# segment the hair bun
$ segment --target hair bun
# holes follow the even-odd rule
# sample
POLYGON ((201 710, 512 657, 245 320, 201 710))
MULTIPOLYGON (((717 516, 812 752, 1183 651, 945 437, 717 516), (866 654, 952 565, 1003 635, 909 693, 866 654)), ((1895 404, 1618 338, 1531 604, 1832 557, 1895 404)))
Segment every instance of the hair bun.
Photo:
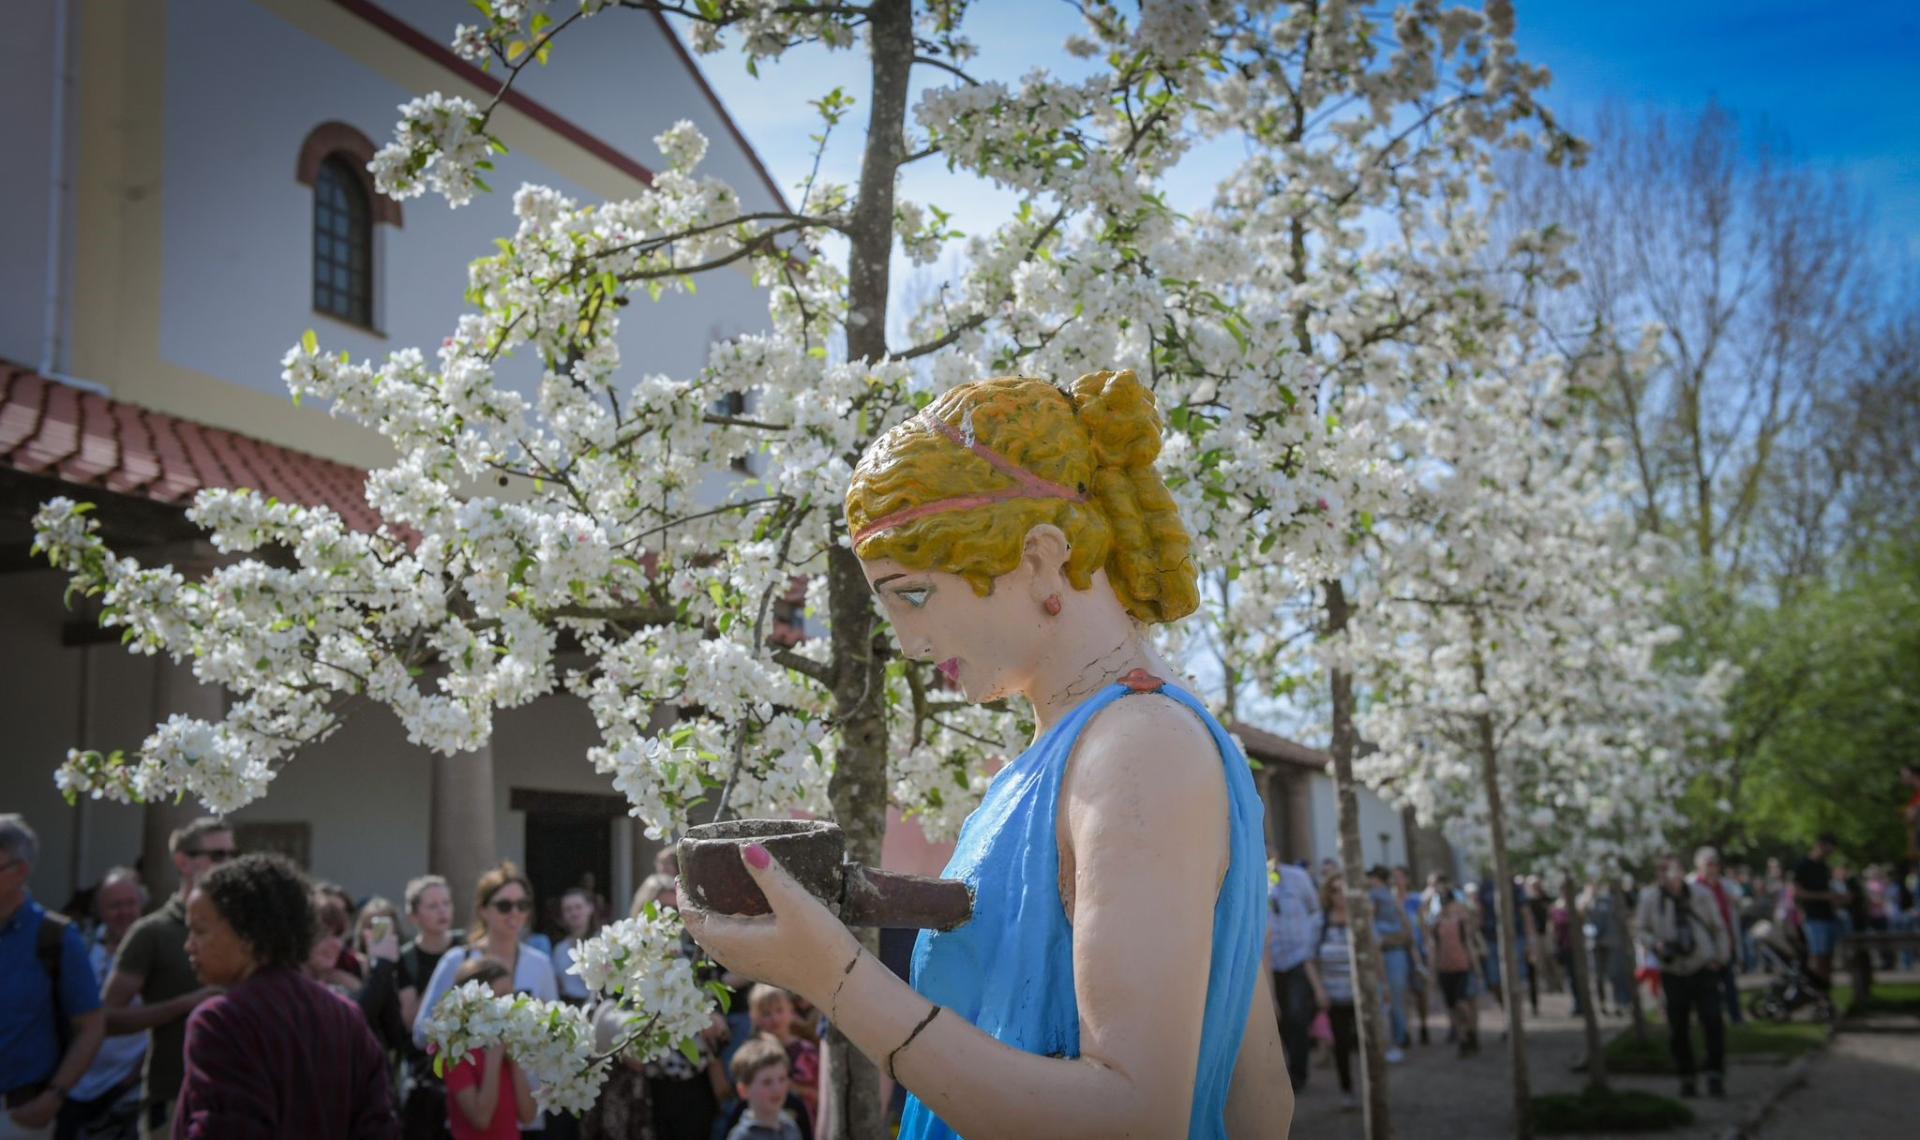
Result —
POLYGON ((1097 466, 1130 469, 1152 466, 1162 450, 1163 423, 1154 396, 1132 371, 1100 371, 1081 376, 1072 386, 1072 399, 1092 443, 1097 466))
POLYGON ((1132 611, 1150 621, 1170 621, 1193 611, 1198 605, 1196 573, 1190 559, 1190 540, 1165 482, 1154 465, 1162 449, 1163 423, 1154 397, 1132 371, 1103 371, 1082 376, 1073 384, 1072 397, 1081 422, 1090 439, 1095 465, 1092 484, 1093 499, 1113 530, 1113 543, 1107 567, 1111 579, 1133 601, 1132 611))

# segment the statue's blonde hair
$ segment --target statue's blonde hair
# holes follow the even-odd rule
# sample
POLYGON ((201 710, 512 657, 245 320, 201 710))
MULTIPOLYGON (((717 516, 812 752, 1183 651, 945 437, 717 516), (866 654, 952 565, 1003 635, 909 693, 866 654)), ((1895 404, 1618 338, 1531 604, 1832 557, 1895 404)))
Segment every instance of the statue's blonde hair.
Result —
POLYGON ((921 517, 871 533, 854 550, 861 559, 891 559, 913 570, 937 570, 963 575, 981 597, 990 593, 994 579, 1018 567, 1030 528, 1047 522, 1061 528, 1071 546, 1066 573, 1075 589, 1089 589, 1093 573, 1102 568, 1127 612, 1143 622, 1171 622, 1198 608, 1197 577, 1190 555, 1190 539, 1166 484, 1154 466, 1162 446, 1162 421, 1153 395, 1131 371, 1089 373, 1065 392, 1040 379, 998 378, 961 385, 938 397, 923 414, 893 428, 870 447, 855 469, 844 505, 850 532, 858 536, 876 521, 940 501, 1002 492, 1016 483, 980 455, 954 442, 925 417, 971 433, 979 444, 1034 475, 1077 492, 1082 500, 1024 497, 921 517))

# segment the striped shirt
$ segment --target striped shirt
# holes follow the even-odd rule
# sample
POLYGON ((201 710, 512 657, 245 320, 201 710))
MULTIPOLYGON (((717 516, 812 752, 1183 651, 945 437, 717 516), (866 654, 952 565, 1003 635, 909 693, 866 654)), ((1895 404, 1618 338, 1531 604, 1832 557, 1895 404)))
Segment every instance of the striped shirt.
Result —
POLYGON ((1352 1005, 1354 1001, 1352 966, 1348 927, 1344 924, 1332 924, 1323 920, 1319 941, 1317 962, 1321 984, 1331 1003, 1338 1005, 1352 1005))

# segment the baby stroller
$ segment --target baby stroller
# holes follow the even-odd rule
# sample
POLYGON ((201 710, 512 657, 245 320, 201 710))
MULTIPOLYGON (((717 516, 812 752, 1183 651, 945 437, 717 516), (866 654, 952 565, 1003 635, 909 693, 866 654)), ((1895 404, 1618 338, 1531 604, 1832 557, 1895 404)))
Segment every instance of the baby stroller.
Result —
POLYGON ((1799 1008, 1810 1007, 1816 1021, 1830 1022, 1835 1014, 1830 996, 1816 988, 1807 966, 1807 946, 1803 932, 1797 927, 1762 920, 1750 929, 1760 957, 1771 977, 1767 989, 1751 992, 1747 998, 1747 1011, 1756 1019, 1777 1022, 1789 1022, 1799 1008))

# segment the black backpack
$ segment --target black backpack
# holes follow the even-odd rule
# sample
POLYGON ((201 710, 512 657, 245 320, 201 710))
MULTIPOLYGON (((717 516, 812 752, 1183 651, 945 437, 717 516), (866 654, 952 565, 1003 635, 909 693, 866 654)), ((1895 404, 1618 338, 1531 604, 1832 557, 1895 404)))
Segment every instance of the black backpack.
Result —
POLYGON ((49 980, 54 1011, 55 1031, 60 1056, 64 1057, 72 1034, 71 1020, 63 1011, 61 998, 62 952, 66 933, 73 923, 67 916, 46 910, 43 914, 36 941, 36 955, 49 980))

